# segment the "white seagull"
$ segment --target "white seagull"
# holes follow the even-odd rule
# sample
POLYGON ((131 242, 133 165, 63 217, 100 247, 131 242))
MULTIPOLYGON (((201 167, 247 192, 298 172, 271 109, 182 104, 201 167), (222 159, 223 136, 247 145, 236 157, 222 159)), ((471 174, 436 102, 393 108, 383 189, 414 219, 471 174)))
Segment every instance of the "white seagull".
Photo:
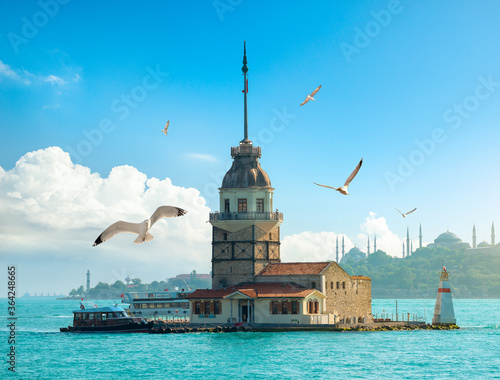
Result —
POLYGON ((161 206, 156 209, 150 219, 146 219, 141 223, 132 223, 121 221, 119 221, 111 225, 98 236, 93 245, 96 246, 110 239, 117 234, 127 232, 134 233, 139 235, 134 242, 135 244, 139 244, 153 240, 153 236, 148 232, 153 225, 159 220, 166 217, 176 217, 181 216, 187 213, 187 211, 181 208, 172 206, 161 206))
POLYGON ((418 208, 415 208, 412 210, 405 213, 403 213, 396 208, 395 209, 404 217, 402 218, 406 218, 407 215, 415 211, 418 208))
POLYGON ((301 106, 305 104, 310 100, 317 101, 314 99, 314 95, 319 91, 322 86, 321 85, 315 89, 310 95, 307 95, 306 99, 299 105, 301 106))
POLYGON ((167 134, 169 125, 169 121, 168 120, 163 130, 162 131, 166 136, 167 134))
POLYGON ((357 174, 362 164, 363 160, 362 158, 359 163, 352 173, 350 175, 345 182, 343 187, 339 187, 337 188, 325 185, 322 185, 314 182, 316 185, 328 188, 333 189, 340 192, 340 193, 345 195, 349 195, 347 189, 350 183, 354 178, 357 174))

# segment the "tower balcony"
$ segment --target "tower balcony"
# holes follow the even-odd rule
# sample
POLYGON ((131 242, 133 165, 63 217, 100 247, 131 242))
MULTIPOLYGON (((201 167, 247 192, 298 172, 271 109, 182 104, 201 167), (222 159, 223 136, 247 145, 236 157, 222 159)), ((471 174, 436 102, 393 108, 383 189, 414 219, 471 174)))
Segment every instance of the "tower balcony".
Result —
POLYGON ((241 154, 242 155, 250 154, 251 155, 255 155, 260 158, 261 156, 261 148, 259 147, 253 147, 251 142, 247 143, 240 143, 240 146, 235 147, 231 147, 231 155, 233 158, 241 154))
POLYGON ((251 220, 268 221, 274 221, 283 222, 283 213, 275 211, 277 212, 215 212, 209 214, 209 222, 229 221, 236 220, 247 221, 251 220))

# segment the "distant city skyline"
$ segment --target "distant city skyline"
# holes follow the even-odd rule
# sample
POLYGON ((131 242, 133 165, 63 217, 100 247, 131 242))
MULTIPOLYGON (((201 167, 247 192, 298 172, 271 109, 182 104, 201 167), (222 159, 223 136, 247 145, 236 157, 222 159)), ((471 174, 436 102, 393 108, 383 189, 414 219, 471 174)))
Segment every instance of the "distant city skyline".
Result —
POLYGON ((209 213, 220 210, 218 189, 231 162, 230 149, 243 138, 243 81, 241 71, 244 39, 248 58, 248 136, 262 151, 261 163, 274 188, 274 207, 285 215, 281 230, 281 257, 283 261, 334 261, 337 237, 345 239, 345 249, 365 246, 377 234, 377 248, 399 258, 409 229, 415 251, 421 223, 424 246, 448 230, 470 243, 474 224, 478 243, 490 240, 491 223, 498 223, 500 179, 494 172, 500 163, 497 153, 500 116, 500 50, 498 46, 500 3, 405 1, 360 3, 319 1, 309 6, 299 2, 200 2, 195 13, 189 3, 152 1, 144 7, 125 0, 118 9, 113 3, 98 3, 98 7, 56 0, 52 2, 7 2, 0 4, 0 103, 0 140, 0 251, 3 263, 19 265, 18 291, 58 292, 83 285, 88 268, 96 281, 112 282, 130 275, 147 282, 194 270, 209 273, 211 255, 209 213), (140 246, 132 245, 133 236, 125 233, 100 246, 90 246, 102 230, 115 220, 141 221, 161 205, 175 205, 189 210, 182 220, 158 222, 153 233, 155 240, 140 246), (364 164, 349 187, 349 196, 317 186, 312 182, 341 186, 361 158, 364 164), (303 107, 304 97, 320 85, 322 89, 303 107), (403 211, 418 209, 403 219, 395 208, 403 211), (169 120, 168 136, 161 132, 169 120))

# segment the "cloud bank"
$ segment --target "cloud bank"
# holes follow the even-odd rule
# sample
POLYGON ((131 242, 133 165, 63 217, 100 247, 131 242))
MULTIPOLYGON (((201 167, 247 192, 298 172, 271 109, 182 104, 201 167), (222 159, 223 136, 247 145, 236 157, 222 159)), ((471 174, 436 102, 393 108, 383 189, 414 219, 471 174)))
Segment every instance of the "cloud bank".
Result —
MULTIPOLYGON (((88 266, 102 276, 101 281, 111 281, 117 272, 150 280, 160 279, 195 269, 199 272, 207 272, 210 268, 211 244, 211 227, 206 222, 210 211, 198 190, 174 185, 170 179, 149 178, 135 168, 126 165, 113 168, 107 178, 91 172, 89 168, 72 163, 69 154, 58 147, 51 147, 25 154, 10 171, 0 167, 0 250, 14 260, 23 260, 29 257, 38 260, 53 261, 54 272, 64 270, 82 278, 88 266), (131 234, 119 234, 109 241, 96 247, 92 247, 93 240, 108 226, 118 220, 141 222, 149 217, 160 205, 173 205, 189 210, 184 217, 164 219, 153 226, 151 233, 155 238, 147 244, 134 245, 135 236, 131 234), (78 260, 83 267, 74 265, 78 260)), ((114 281, 124 279, 114 277, 114 281)))

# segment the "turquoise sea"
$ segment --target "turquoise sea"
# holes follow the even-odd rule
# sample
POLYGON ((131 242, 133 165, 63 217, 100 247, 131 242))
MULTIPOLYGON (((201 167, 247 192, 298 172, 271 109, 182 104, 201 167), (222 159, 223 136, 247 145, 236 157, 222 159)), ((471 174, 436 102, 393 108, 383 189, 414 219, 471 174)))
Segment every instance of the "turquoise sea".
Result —
MULTIPOLYGON (((1 351, 2 361, 1 378, 38 379, 261 379, 269 378, 318 379, 475 379, 500 378, 500 300, 454 300, 456 319, 462 329, 449 331, 340 332, 234 333, 146 334, 76 334, 59 333, 59 328, 71 324, 72 310, 78 308, 78 301, 62 301, 31 298, 17 298, 16 345, 16 374, 8 372, 8 356, 7 299, 1 299, 1 351)), ((398 300, 398 313, 410 312, 431 321, 435 300, 398 300)), ((373 300, 373 313, 395 313, 395 300, 373 300)), ((101 306, 108 305, 109 301, 95 301, 101 306)))

